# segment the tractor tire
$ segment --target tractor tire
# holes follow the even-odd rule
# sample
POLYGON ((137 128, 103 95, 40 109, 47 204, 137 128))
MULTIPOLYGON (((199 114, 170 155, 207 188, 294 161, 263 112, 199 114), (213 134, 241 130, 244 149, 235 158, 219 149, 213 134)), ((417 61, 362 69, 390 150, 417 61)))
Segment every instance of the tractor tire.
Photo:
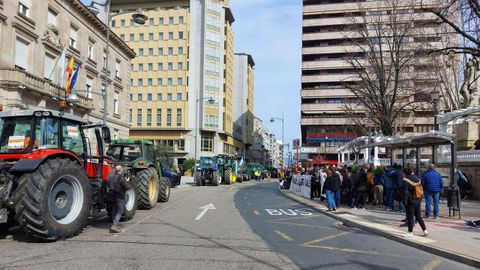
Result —
MULTIPOLYGON (((138 201, 138 190, 136 185, 131 185, 130 189, 126 191, 125 198, 125 204, 122 216, 120 220, 123 221, 127 221, 132 219, 135 215, 137 209, 138 201)), ((112 205, 108 205, 107 208, 108 215, 111 221, 113 222, 113 216, 112 205)))
POLYGON ((218 184, 219 184, 221 180, 221 176, 219 171, 214 171, 212 177, 212 183, 214 186, 218 186, 218 184))
POLYGON ((54 241, 60 239, 64 239, 79 234, 86 223, 89 213, 91 205, 91 186, 87 176, 83 168, 74 161, 62 158, 57 158, 48 160, 42 164, 33 172, 24 175, 28 180, 25 184, 25 194, 22 201, 23 209, 19 217, 20 223, 24 222, 23 227, 27 233, 38 239, 54 241))
POLYGON ((194 177, 195 182, 197 186, 202 186, 204 183, 204 181, 203 181, 201 172, 195 172, 194 177))
POLYGON ((150 209, 155 207, 158 200, 159 189, 158 184, 158 176, 157 171, 153 168, 148 168, 137 173, 134 183, 137 185, 138 191, 138 209, 150 209))
POLYGON ((22 176, 17 179, 16 179, 14 187, 12 194, 13 198, 13 204, 15 212, 14 220, 21 226, 24 226, 25 222, 24 218, 23 217, 24 206, 23 206, 22 202, 25 196, 25 187, 31 175, 27 174, 23 174, 22 176))
POLYGON ((225 168, 225 184, 230 185, 231 183, 231 168, 227 168, 226 170, 225 168))
POLYGON ((166 179, 167 178, 161 177, 159 179, 159 192, 158 201, 161 202, 166 202, 169 200, 171 188, 171 182, 166 179))

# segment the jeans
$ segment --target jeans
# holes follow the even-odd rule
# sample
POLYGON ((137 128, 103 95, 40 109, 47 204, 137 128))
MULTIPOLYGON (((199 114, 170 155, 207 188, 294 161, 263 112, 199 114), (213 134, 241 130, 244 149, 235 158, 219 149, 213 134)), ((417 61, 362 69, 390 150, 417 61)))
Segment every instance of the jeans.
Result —
POLYGON ((335 205, 338 207, 340 205, 341 199, 341 191, 338 191, 334 193, 335 201, 335 205))
POLYGON ((336 209, 335 200, 334 195, 335 197, 335 192, 332 191, 328 189, 325 190, 325 191, 327 198, 327 204, 329 209, 332 210, 336 209))
POLYGON ((406 206, 407 219, 408 225, 408 232, 412 232, 413 231, 414 221, 414 217, 417 220, 422 229, 422 230, 426 230, 426 227, 424 222, 421 216, 420 209, 421 204, 420 202, 414 203, 410 203, 409 201, 406 206))
POLYGON ((439 215, 439 198, 440 192, 432 192, 424 191, 426 207, 425 212, 425 214, 427 218, 430 216, 431 206, 431 200, 433 197, 434 209, 434 216, 436 219, 439 215))
POLYGON ((125 200, 119 199, 117 197, 116 202, 113 206, 112 204, 113 210, 112 208, 113 225, 117 225, 119 222, 122 216, 125 205, 125 200))

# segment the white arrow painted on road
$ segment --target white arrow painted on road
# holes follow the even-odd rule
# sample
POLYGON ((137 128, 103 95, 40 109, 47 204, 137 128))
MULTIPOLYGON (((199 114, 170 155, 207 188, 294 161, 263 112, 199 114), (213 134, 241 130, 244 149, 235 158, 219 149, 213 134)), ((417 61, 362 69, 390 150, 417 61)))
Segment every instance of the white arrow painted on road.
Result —
POLYGON ((200 207, 199 209, 203 209, 201 213, 195 218, 196 221, 200 220, 206 213, 209 210, 214 210, 217 208, 212 204, 214 203, 210 203, 210 204, 200 207))

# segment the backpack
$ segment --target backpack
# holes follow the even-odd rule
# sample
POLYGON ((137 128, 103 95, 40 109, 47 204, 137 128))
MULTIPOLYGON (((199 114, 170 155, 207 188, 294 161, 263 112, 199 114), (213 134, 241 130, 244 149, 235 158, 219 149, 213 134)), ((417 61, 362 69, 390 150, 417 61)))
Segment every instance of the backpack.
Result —
POLYGON ((421 183, 419 183, 419 184, 413 187, 413 198, 418 199, 422 199, 424 196, 424 192, 423 187, 421 183))

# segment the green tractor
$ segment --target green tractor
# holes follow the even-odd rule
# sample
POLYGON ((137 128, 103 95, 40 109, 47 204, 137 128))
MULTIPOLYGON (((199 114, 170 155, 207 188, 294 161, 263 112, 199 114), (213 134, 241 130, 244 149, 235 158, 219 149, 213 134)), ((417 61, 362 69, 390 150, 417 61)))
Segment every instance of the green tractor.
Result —
POLYGON ((138 189, 138 209, 150 209, 155 207, 157 202, 165 202, 169 200, 171 183, 168 179, 161 176, 161 166, 156 160, 155 151, 153 143, 147 140, 114 140, 109 146, 107 154, 111 159, 114 165, 121 165, 126 173, 132 177, 132 181, 138 189))
POLYGON ((215 186, 217 186, 221 181, 221 176, 218 164, 218 160, 217 157, 208 157, 204 156, 199 158, 201 159, 197 165, 196 164, 194 178, 197 186, 202 186, 207 184, 207 182, 215 186))
POLYGON ((232 157, 224 155, 218 155, 217 158, 218 166, 222 177, 222 181, 221 182, 225 184, 232 184, 236 182, 238 178, 237 177, 238 173, 237 172, 237 162, 232 157))

